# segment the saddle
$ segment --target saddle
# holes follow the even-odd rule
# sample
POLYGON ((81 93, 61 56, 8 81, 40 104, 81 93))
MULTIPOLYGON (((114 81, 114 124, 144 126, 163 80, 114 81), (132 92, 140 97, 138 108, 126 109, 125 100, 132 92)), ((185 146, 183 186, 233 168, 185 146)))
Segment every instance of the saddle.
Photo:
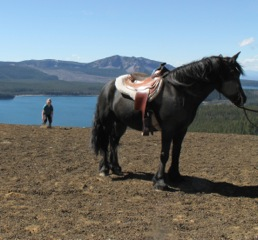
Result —
MULTIPOLYGON (((163 78, 165 74, 170 71, 165 67, 166 63, 162 63, 158 69, 156 69, 152 75, 148 77, 144 77, 140 74, 135 73, 131 74, 124 75, 117 78, 115 83, 116 87, 120 92, 129 96, 135 101, 134 108, 137 111, 141 111, 142 115, 143 129, 142 136, 148 136, 151 129, 152 128, 151 123, 151 111, 146 111, 147 103, 152 101, 159 93, 161 89, 163 82, 163 78)), ((153 134, 153 131, 150 132, 153 134)))

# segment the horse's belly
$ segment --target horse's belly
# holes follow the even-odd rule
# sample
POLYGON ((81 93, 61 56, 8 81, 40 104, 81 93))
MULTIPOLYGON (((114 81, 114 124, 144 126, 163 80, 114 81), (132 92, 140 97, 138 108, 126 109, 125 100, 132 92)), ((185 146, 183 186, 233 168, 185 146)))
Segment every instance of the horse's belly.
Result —
POLYGON ((120 118, 127 126, 133 129, 141 131, 143 126, 142 121, 142 116, 141 112, 136 112, 130 115, 125 115, 125 116, 120 118))

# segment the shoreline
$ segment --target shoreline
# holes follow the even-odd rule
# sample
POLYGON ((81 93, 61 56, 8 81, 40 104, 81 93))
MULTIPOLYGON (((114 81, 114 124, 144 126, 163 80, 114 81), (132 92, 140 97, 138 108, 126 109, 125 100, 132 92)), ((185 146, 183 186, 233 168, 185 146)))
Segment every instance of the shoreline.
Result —
POLYGON ((20 94, 22 95, 18 95, 2 96, 0 94, 0 100, 12 100, 16 98, 23 97, 38 97, 43 96, 41 97, 45 96, 46 98, 51 97, 51 98, 56 97, 96 97, 99 95, 66 95, 68 94, 62 95, 52 95, 38 94, 32 95, 34 94, 20 94))
MULTIPOLYGON (((1 123, 0 121, 0 127, 2 126, 6 126, 21 127, 32 127, 41 128, 42 124, 31 124, 33 125, 25 124, 20 124, 14 123, 16 124, 8 123, 1 123)), ((53 129, 89 129, 92 127, 85 127, 69 126, 63 126, 55 125, 51 127, 50 130, 53 129)))
POLYGON ((18 95, 15 95, 14 98, 17 97, 35 97, 39 96, 52 97, 95 97, 99 95, 68 95, 66 94, 62 95, 58 94, 60 95, 42 94, 22 94, 18 95))

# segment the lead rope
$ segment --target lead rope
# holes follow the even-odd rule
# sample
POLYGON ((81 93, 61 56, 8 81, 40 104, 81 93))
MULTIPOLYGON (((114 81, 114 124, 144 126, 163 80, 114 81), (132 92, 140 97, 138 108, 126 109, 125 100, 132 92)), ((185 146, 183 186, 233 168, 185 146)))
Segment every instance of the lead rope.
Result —
POLYGON ((253 109, 247 108, 243 106, 244 107, 239 106, 237 107, 243 109, 244 113, 246 117, 246 118, 251 125, 257 128, 258 128, 258 126, 251 121, 247 114, 247 111, 249 111, 253 112, 258 113, 258 111, 253 109))
MULTIPOLYGON (((245 116, 249 123, 253 126, 257 128, 258 128, 258 126, 251 121, 247 114, 247 111, 258 113, 258 110, 256 110, 244 107, 245 106, 240 107, 242 106, 236 106, 239 108, 243 109, 245 116)), ((221 99, 221 94, 222 93, 218 92, 219 93, 218 97, 220 101, 221 99)))

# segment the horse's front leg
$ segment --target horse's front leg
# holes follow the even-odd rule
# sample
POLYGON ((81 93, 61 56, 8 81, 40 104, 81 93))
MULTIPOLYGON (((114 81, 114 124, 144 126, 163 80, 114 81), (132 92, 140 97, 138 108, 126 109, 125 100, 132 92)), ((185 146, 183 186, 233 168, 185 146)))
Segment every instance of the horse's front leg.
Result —
POLYGON ((166 134, 162 133, 162 147, 160 157, 160 164, 157 172, 153 178, 154 186, 155 189, 160 190, 166 190, 168 186, 167 185, 165 181, 165 172, 166 164, 168 160, 169 156, 169 152, 171 144, 172 138, 171 136, 163 136, 166 134))
POLYGON ((183 178, 182 177, 179 171, 179 162, 181 149, 182 143, 186 133, 186 130, 181 132, 180 133, 175 135, 173 139, 172 157, 172 162, 170 167, 168 171, 168 176, 169 180, 174 181, 179 181, 183 178))

